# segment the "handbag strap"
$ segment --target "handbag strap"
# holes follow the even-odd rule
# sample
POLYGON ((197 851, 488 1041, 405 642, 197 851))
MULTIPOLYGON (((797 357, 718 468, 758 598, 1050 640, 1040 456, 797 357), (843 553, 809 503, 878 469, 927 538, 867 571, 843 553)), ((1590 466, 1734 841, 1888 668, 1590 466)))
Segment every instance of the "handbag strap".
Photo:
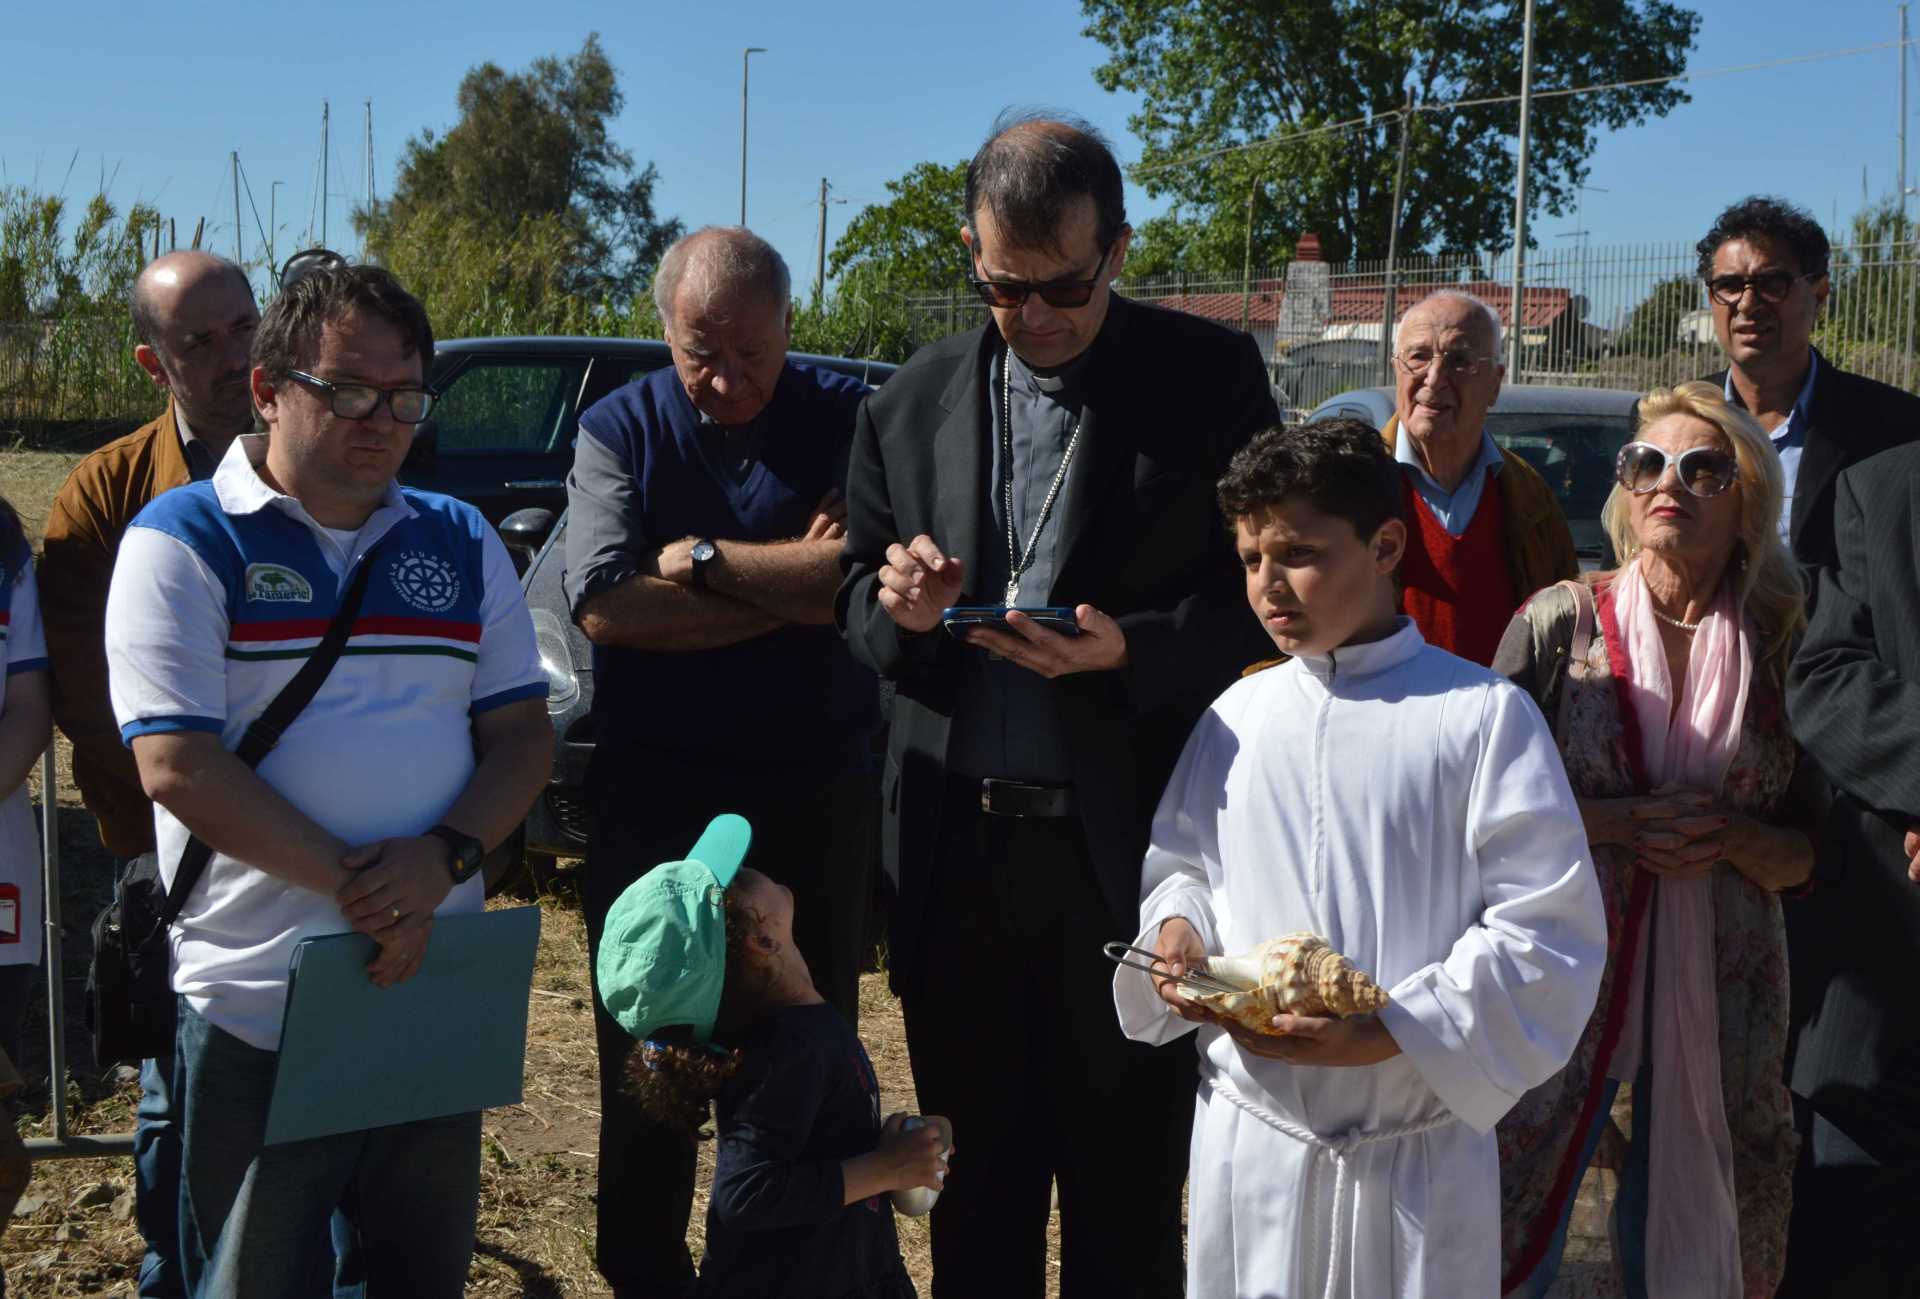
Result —
MULTIPOLYGON (((250 768, 256 767, 277 744, 285 731, 312 700, 342 655, 358 613, 379 547, 378 542, 363 559, 321 641, 303 665, 246 730, 234 754, 250 768)), ((197 836, 190 836, 159 914, 154 934, 162 933, 174 923, 210 861, 213 849, 197 836)))
POLYGON ((1556 740, 1564 744, 1570 719, 1571 687, 1576 667, 1584 674, 1590 650, 1595 623, 1595 608, 1591 589, 1580 580, 1562 580, 1559 585, 1568 589, 1574 599, 1576 612, 1568 658, 1560 682, 1560 692, 1554 730, 1556 740))

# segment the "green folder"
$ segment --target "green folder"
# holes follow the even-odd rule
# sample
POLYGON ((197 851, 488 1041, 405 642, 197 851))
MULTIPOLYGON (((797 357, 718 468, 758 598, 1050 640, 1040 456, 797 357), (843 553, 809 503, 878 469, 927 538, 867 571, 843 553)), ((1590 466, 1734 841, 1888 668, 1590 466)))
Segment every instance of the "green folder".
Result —
POLYGON ((355 932, 302 940, 295 948, 265 1144, 272 1145, 518 1103, 523 1097, 524 1060, 530 990, 540 922, 538 906, 436 918, 421 969, 403 983, 383 989, 370 982, 365 969, 376 953, 374 940, 355 932))

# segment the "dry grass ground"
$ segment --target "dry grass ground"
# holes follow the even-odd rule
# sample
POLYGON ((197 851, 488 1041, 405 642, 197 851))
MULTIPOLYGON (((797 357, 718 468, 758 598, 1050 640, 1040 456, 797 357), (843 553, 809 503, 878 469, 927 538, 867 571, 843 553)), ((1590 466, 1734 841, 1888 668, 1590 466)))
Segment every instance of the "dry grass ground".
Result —
MULTIPOLYGON (((577 902, 564 886, 542 901, 543 925, 530 1008, 523 1102, 485 1115, 478 1250, 469 1276, 469 1295, 569 1299, 609 1295, 593 1264, 598 1092, 584 930, 577 902)), ((25 1297, 131 1296, 142 1246, 131 1218, 131 1164, 125 1159, 43 1161, 0 1244, 9 1294, 25 1297)), ((71 1131, 84 1134, 131 1131, 137 1086, 95 1075, 79 1015, 91 920, 107 896, 110 864, 71 784, 61 740, 58 808, 63 872, 63 933, 71 1131)), ((879 974, 862 981, 860 1029, 876 1070, 886 1111, 916 1109, 899 1009, 879 974)), ((20 510, 31 536, 39 538, 49 501, 79 455, 0 448, 0 491, 20 510)), ((1604 1208, 1611 1200, 1610 1175, 1595 1172, 1583 1189, 1568 1255, 1569 1265, 1591 1267, 1606 1254, 1604 1208)), ((28 1025, 29 1052, 22 1068, 30 1080, 19 1125, 28 1137, 50 1135, 45 1013, 37 1008, 28 1025)), ((902 1250, 923 1296, 931 1291, 926 1221, 898 1218, 902 1250)), ((697 1258, 701 1246, 710 1150, 703 1157, 689 1242, 697 1258)), ((1049 1294, 1058 1292, 1058 1220, 1049 1229, 1049 1294)))

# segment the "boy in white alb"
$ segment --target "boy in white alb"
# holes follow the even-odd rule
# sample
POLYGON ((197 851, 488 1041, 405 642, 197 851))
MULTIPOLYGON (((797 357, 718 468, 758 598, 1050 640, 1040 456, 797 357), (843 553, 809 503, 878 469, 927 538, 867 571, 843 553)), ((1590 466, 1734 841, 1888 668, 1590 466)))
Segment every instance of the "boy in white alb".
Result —
POLYGON ((1546 725, 1527 696, 1484 669, 1426 644, 1395 602, 1394 573, 1407 539, 1397 473, 1374 430, 1348 419, 1262 433, 1237 455, 1219 489, 1223 511, 1235 525, 1252 607, 1289 661, 1233 685, 1198 723, 1159 806, 1143 871, 1140 937, 1172 975, 1293 931, 1316 932, 1387 989, 1391 1002, 1376 1014, 1347 1019, 1276 1015, 1267 1034, 1216 1018, 1169 980, 1122 968, 1114 990, 1122 1029, 1139 1040, 1161 1042, 1199 1028, 1200 1077, 1189 1181, 1188 1294, 1196 1299, 1423 1296, 1430 1299, 1497 1295, 1499 1190, 1494 1123, 1524 1092, 1562 1067, 1592 1009, 1604 957, 1605 923, 1580 817, 1546 725))

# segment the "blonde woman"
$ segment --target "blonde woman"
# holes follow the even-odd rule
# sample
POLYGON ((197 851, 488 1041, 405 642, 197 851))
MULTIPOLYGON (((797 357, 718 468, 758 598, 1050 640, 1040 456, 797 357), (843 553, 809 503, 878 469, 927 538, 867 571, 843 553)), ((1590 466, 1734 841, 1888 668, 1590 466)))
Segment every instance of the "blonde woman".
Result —
POLYGON ((1796 1145, 1782 1072, 1789 1012, 1785 936, 1778 894, 1808 881, 1826 789, 1789 734, 1782 702, 1786 665, 1806 621, 1800 576, 1777 534, 1784 475, 1765 433, 1714 386, 1697 382, 1651 392, 1638 404, 1639 433, 1617 456, 1617 483, 1601 517, 1623 566, 1539 592, 1513 619, 1492 665, 1531 693, 1552 723, 1586 825, 1609 914, 1609 963, 1595 1012, 1568 1068, 1522 1100, 1501 1125, 1504 1289, 1519 1295, 1543 1295, 1558 1269, 1573 1195, 1604 1134, 1617 1089, 1632 1084, 1632 1140, 1610 1142, 1619 1179, 1613 1273, 1583 1279, 1576 1290, 1718 1299, 1771 1296, 1782 1275, 1796 1145))

